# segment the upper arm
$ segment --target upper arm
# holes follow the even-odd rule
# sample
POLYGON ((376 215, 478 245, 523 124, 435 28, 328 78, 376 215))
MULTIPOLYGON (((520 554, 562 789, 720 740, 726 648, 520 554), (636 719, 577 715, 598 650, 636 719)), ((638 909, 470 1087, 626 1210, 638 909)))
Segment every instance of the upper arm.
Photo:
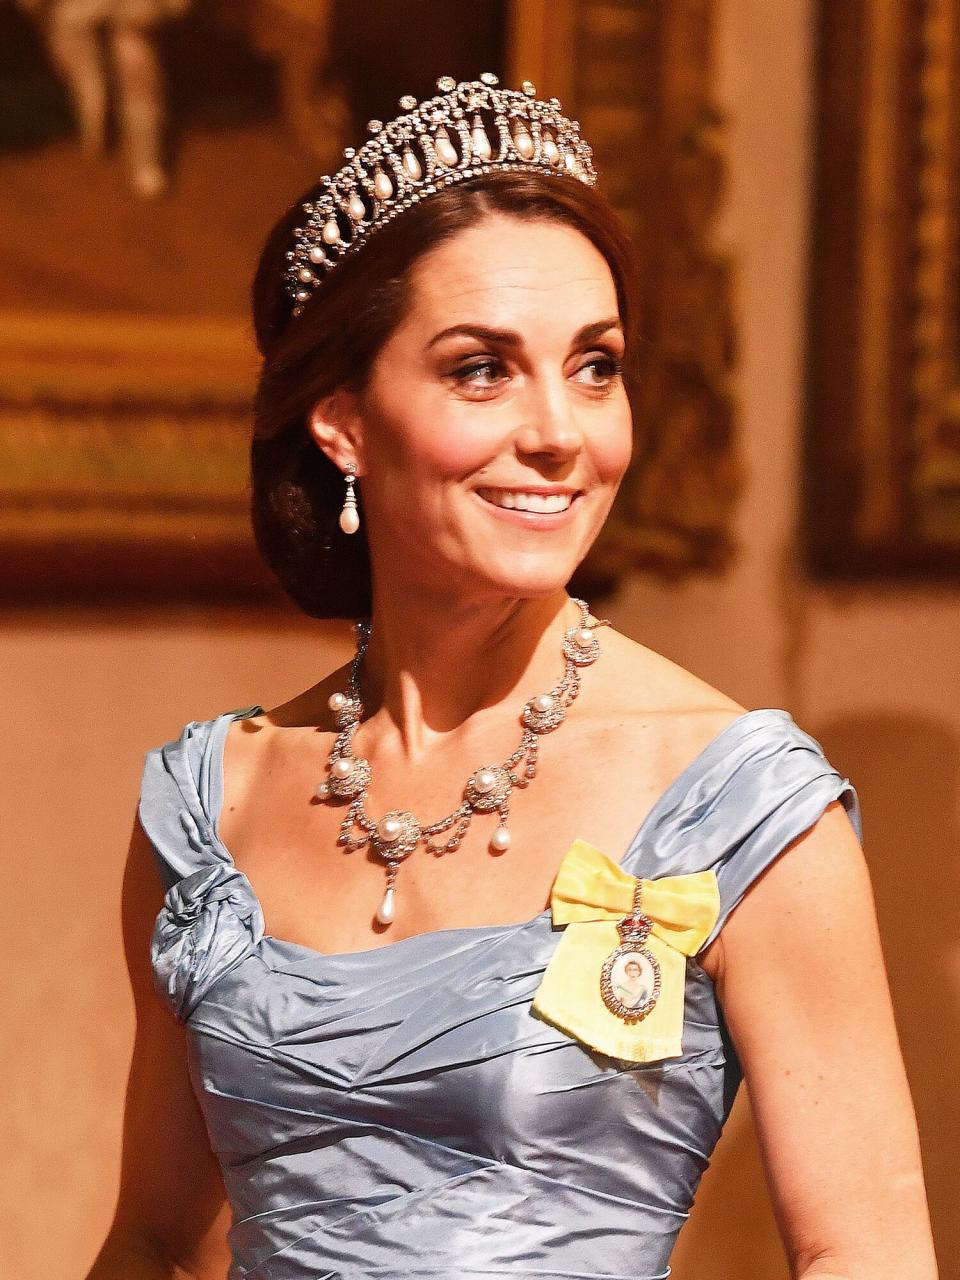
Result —
POLYGON ((857 1280, 934 1280, 936 1275, 913 1107, 898 1042, 867 867, 860 844, 840 801, 833 801, 813 827, 795 840, 756 880, 724 925, 715 966, 717 993, 744 1072, 774 1209, 795 1276, 820 1260, 825 1271, 857 1280))
POLYGON ((224 1235, 228 1214, 222 1179, 188 1075, 186 1032, 155 992, 148 948, 153 925, 163 901, 163 889, 150 843, 138 820, 131 837, 123 884, 123 930, 126 959, 136 1010, 136 1033, 126 1095, 120 1189, 111 1237, 147 1241, 162 1255, 194 1274, 211 1266, 211 1274, 223 1274, 229 1261, 224 1235))

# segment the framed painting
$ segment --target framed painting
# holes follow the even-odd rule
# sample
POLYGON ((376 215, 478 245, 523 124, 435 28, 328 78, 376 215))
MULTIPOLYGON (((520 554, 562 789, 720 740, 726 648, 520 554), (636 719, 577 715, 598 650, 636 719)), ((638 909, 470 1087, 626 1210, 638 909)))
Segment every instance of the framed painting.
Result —
POLYGON ((803 498, 805 555, 811 575, 826 580, 894 579, 956 581, 960 574, 960 172, 960 11, 955 0, 856 0, 840 5, 821 0, 818 39, 819 115, 810 312, 808 404, 803 498))
POLYGON ((672 576, 721 569, 732 554, 728 519, 740 484, 728 382, 733 352, 728 267, 712 250, 709 231, 723 191, 720 122, 710 100, 712 1, 474 0, 467 24, 456 5, 422 0, 414 33, 402 7, 378 0, 352 6, 331 0, 153 0, 139 29, 58 25, 59 4, 0 0, 0 423, 0 593, 17 600, 281 599, 253 545, 248 515, 249 406, 258 364, 247 315, 249 287, 260 245, 276 216, 327 169, 370 117, 390 117, 401 94, 430 95, 438 70, 466 80, 489 68, 511 83, 532 78, 542 94, 558 94, 594 143, 604 186, 638 237, 643 272, 646 367, 636 398, 637 449, 609 523, 574 586, 604 591, 637 565, 672 576))

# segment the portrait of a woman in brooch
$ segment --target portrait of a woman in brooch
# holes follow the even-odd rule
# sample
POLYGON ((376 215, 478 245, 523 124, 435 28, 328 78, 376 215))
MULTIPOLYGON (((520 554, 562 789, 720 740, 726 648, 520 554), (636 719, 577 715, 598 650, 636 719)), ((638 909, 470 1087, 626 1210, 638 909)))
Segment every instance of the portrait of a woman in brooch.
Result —
POLYGON ((529 1277, 662 1277, 741 1080, 746 1078, 794 1280, 933 1280, 916 1132, 888 999, 860 832, 858 793, 784 708, 749 708, 614 627, 568 586, 608 518, 637 442, 629 393, 642 338, 631 237, 599 187, 590 144, 559 102, 485 74, 468 82, 442 76, 431 99, 406 98, 275 224, 256 270, 253 319, 261 360, 251 439, 251 518, 261 555, 304 615, 352 622, 352 657, 279 707, 251 705, 193 722, 147 754, 125 888, 125 916, 139 1027, 128 1101, 127 1151, 115 1227, 88 1280, 145 1280, 195 1266, 212 1220, 223 1221, 230 1280, 529 1277), (603 1000, 606 961, 632 938, 650 951, 649 971, 628 952, 616 979, 624 1006, 656 999, 644 1017, 619 1016, 603 1000))
POLYGON ((635 1007, 644 1003, 649 999, 650 989, 643 978, 640 964, 637 960, 627 958, 622 966, 622 974, 613 980, 613 990, 622 1003, 629 1007, 635 1007))

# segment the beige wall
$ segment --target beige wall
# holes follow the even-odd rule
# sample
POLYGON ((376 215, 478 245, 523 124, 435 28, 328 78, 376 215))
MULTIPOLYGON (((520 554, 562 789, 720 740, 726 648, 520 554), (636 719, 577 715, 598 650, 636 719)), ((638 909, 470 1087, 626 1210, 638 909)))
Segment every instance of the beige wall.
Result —
MULTIPOLYGON (((957 915, 960 839, 960 591, 816 590, 797 576, 791 541, 796 502, 810 106, 808 1, 728 0, 721 31, 721 100, 731 116, 729 205, 720 236, 737 258, 742 357, 737 382, 750 483, 740 515, 743 557, 728 578, 670 589, 636 578, 604 612, 618 627, 674 658, 749 706, 786 706, 861 790, 865 834, 908 1067, 916 1096, 945 1277, 957 1275, 958 1227, 948 1225, 952 1155, 960 1130, 956 1089, 944 1087, 945 1063, 958 1061, 960 974, 957 915)), ((20 1280, 83 1276, 108 1224, 115 1191, 123 1087, 132 1026, 122 975, 118 917, 120 877, 144 750, 172 736, 185 721, 254 702, 270 705, 301 689, 347 654, 348 636, 291 617, 167 609, 151 612, 7 612, 0 620, 0 644, 8 727, 0 752, 4 788, 2 909, 7 956, 4 1017, 9 1108, 7 1158, 0 1166, 0 1198, 6 1207, 0 1253, 20 1280)), ((673 1262, 678 1280, 758 1280, 786 1276, 742 1092, 673 1262)))

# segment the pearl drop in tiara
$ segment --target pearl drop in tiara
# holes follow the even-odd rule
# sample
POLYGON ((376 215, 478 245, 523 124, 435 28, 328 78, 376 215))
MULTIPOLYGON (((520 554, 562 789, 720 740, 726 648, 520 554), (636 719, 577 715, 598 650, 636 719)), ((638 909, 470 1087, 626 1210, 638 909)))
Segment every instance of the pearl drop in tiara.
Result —
POLYGON ((498 88, 498 77, 486 71, 478 80, 457 83, 451 76, 441 76, 436 83, 441 93, 419 104, 410 94, 399 99, 403 114, 388 123, 373 119, 366 127, 373 136, 357 150, 348 148, 343 152, 347 163, 332 176, 321 176, 318 193, 302 205, 305 224, 294 230, 294 245, 286 254, 285 284, 294 304, 292 314, 298 316, 325 274, 364 244, 367 236, 416 203, 454 183, 497 170, 524 169, 577 179, 593 187, 597 179, 590 146, 581 139, 579 122, 563 116, 559 99, 537 100, 535 86, 525 80, 520 91, 498 88))

